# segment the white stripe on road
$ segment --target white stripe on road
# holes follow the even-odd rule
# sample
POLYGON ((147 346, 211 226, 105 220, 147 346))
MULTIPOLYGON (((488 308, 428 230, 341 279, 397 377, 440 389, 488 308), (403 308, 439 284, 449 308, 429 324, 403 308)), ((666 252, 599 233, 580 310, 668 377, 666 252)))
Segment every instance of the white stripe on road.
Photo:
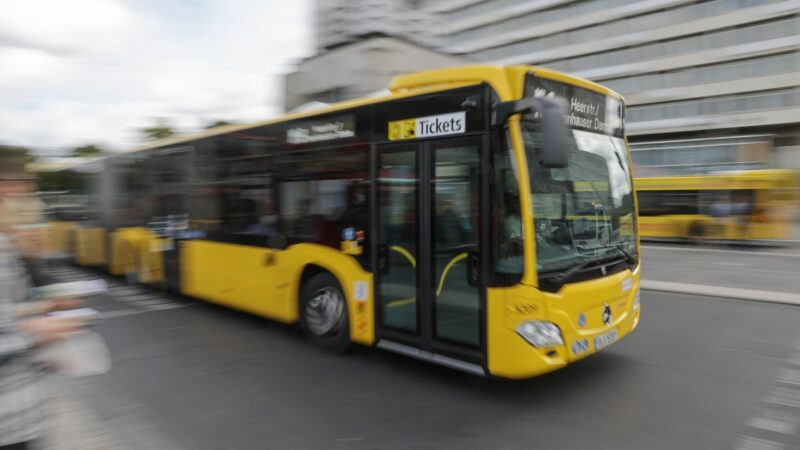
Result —
POLYGON ((800 295, 780 292, 745 289, 717 286, 650 280, 641 280, 641 289, 648 290, 695 295, 719 297, 746 300, 787 304, 800 305, 800 295))
POLYGON ((783 383, 796 385, 800 385, 800 370, 788 368, 783 368, 778 376, 778 381, 783 383))
POLYGON ((777 405, 787 406, 796 408, 800 408, 800 391, 793 389, 782 387, 778 387, 773 390, 763 399, 765 402, 777 405))
POLYGON ((746 421, 747 426, 760 429, 783 434, 792 435, 797 431, 798 423, 798 418, 794 415, 785 411, 767 410, 762 410, 757 417, 752 417, 746 421))
MULTIPOLYGON (((106 319, 120 317, 143 314, 146 313, 153 312, 170 309, 175 309, 193 306, 192 304, 176 304, 174 305, 169 305, 169 308, 161 307, 155 307, 144 309, 126 309, 114 311, 104 312, 100 313, 99 316, 100 319, 106 319)), ((167 306, 166 304, 161 306, 167 306)))
POLYGON ((736 450, 782 450, 786 447, 783 444, 763 439, 762 439, 745 436, 739 438, 734 448, 736 450))

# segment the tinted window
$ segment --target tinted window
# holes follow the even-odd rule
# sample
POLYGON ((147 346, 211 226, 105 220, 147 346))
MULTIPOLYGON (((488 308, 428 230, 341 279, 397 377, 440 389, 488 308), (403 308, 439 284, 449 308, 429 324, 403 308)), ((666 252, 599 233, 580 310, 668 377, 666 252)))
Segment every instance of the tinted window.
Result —
POLYGON ((313 242, 339 249, 346 229, 352 229, 353 236, 361 237, 359 244, 362 248, 360 258, 365 265, 367 258, 366 237, 369 221, 368 207, 369 191, 369 154, 367 145, 353 145, 332 149, 282 155, 278 157, 278 200, 281 232, 290 243, 303 242, 313 242))
POLYGON ((520 280, 523 273, 523 237, 520 207, 519 186, 516 166, 513 162, 513 149, 504 142, 497 134, 493 140, 493 154, 494 178, 492 187, 493 205, 492 234, 493 249, 492 256, 492 264, 494 275, 494 284, 500 286, 508 286, 516 284, 520 280))
POLYGON ((698 214, 699 210, 698 195, 698 191, 694 190, 685 190, 683 191, 640 191, 637 193, 638 197, 639 211, 639 216, 652 216, 682 214, 698 214))

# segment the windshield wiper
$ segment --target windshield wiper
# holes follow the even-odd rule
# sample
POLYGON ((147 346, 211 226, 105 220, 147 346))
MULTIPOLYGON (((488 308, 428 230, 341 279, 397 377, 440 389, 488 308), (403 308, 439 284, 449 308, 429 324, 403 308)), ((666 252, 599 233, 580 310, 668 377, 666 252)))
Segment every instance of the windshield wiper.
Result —
POLYGON ((617 243, 611 244, 607 246, 602 247, 603 249, 616 250, 625 258, 626 262, 634 266, 638 261, 636 257, 625 249, 622 241, 617 243))
POLYGON ((596 262, 597 259, 587 258, 578 261, 573 265, 563 271, 555 271, 542 274, 551 279, 553 286, 555 292, 562 286, 571 280, 573 277, 590 264, 596 262))

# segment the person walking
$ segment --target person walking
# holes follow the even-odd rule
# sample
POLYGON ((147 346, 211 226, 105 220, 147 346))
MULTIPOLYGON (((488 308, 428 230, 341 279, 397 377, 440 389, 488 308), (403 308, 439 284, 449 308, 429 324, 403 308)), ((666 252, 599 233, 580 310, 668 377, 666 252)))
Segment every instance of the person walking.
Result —
POLYGON ((25 174, 23 163, 0 155, 0 450, 24 450, 30 448, 43 432, 45 407, 47 397, 46 382, 51 369, 46 363, 38 362, 35 357, 38 351, 64 339, 84 326, 83 319, 35 315, 61 307, 58 302, 25 303, 30 297, 29 277, 19 249, 25 246, 20 240, 24 238, 15 227, 18 201, 30 180, 25 174))

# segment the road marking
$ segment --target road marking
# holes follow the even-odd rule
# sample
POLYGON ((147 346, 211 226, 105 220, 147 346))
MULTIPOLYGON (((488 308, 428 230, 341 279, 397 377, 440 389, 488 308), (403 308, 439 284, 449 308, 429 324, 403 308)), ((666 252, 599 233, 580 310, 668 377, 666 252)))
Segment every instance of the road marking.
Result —
MULTIPOLYGON (((757 430, 761 433, 766 432, 771 433, 770 437, 776 437, 779 442, 747 436, 740 436, 737 440, 734 448, 740 450, 773 450, 786 448, 786 443, 797 437, 798 425, 800 425, 800 388, 793 387, 789 388, 778 386, 785 383, 796 385, 800 385, 800 370, 789 368, 784 366, 778 373, 777 377, 772 382, 773 390, 759 399, 759 402, 782 406, 777 409, 773 407, 759 407, 755 409, 755 414, 751 415, 744 424, 748 427, 757 430)), ((799 355, 796 350, 786 358, 785 363, 791 362, 799 355)))
POLYGON ((767 440, 745 436, 739 438, 734 450, 782 450, 786 447, 783 444, 767 440))
POLYGON ((767 410, 765 409, 761 411, 759 416, 752 417, 746 422, 746 426, 783 434, 792 435, 797 431, 798 423, 798 417, 792 414, 784 411, 767 410))
POLYGON ((778 381, 783 383, 796 385, 800 385, 800 370, 796 369, 787 368, 783 368, 778 376, 778 381))
POLYGON ((99 319, 106 319, 136 315, 159 311, 169 309, 175 309, 193 306, 192 304, 184 304, 180 305, 176 304, 177 305, 171 305, 167 308, 158 308, 136 309, 126 309, 114 311, 104 312, 99 314, 99 319))
POLYGON ((154 299, 150 299, 152 300, 141 300, 135 303, 137 306, 152 307, 162 306, 166 304, 166 303, 160 300, 154 299))
POLYGON ((777 387, 770 392, 763 400, 768 403, 796 408, 800 408, 800 390, 793 389, 782 387, 777 387))
POLYGON ((717 286, 650 280, 641 280, 641 288, 645 290, 649 290, 707 296, 766 302, 800 305, 800 295, 789 293, 771 291, 755 290, 736 288, 717 286))
POLYGON ((128 301, 132 302, 147 301, 159 298, 145 292, 140 294, 130 295, 111 295, 115 298, 122 301, 128 301))
POLYGON ((800 258, 800 254, 764 252, 742 250, 725 249, 705 248, 679 247, 641 245, 641 247, 647 251, 654 250, 680 251, 697 252, 728 253, 733 253, 764 256, 774 256, 794 258, 800 258))
POLYGON ((112 294, 117 295, 134 295, 141 294, 147 292, 143 289, 138 287, 123 286, 121 287, 116 287, 109 290, 112 294))

